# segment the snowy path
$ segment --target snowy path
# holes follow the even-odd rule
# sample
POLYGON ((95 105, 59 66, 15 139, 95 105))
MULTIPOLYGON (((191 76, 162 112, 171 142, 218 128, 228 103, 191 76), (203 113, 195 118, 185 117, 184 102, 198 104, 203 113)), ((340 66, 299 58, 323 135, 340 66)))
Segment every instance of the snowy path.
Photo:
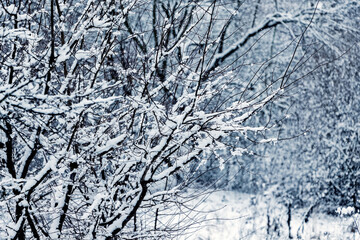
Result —
MULTIPOLYGON (((284 206, 268 201, 264 198, 255 198, 254 196, 232 192, 221 191, 210 194, 200 208, 206 213, 201 226, 190 235, 180 237, 177 239, 202 240, 230 240, 249 239, 253 240, 276 239, 289 239, 289 234, 287 222, 287 210, 284 206), (268 225, 269 219, 271 223, 268 225), (220 209, 216 211, 213 210, 220 209)), ((355 240, 360 239, 360 235, 358 226, 360 223, 360 215, 348 217, 333 217, 323 214, 313 214, 307 223, 303 223, 303 218, 305 210, 293 210, 291 224, 291 232, 294 239, 329 239, 339 240, 343 239, 350 240, 355 240)))

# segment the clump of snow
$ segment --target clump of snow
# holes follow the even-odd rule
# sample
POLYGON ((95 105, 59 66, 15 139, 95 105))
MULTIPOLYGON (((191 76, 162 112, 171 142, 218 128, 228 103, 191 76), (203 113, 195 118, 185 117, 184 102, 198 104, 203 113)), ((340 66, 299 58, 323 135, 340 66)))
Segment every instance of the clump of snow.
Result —
POLYGON ((350 215, 354 213, 355 213, 355 211, 354 207, 352 207, 348 206, 350 207, 338 208, 336 212, 340 215, 343 216, 350 215))
POLYGON ((8 5, 10 6, 5 7, 6 11, 10 13, 11 14, 16 14, 18 10, 18 8, 13 4, 8 5))
POLYGON ((101 20, 97 18, 94 18, 93 21, 93 26, 96 27, 107 27, 111 25, 111 22, 106 19, 101 19, 101 20))
POLYGON ((91 57, 93 55, 90 51, 78 50, 75 55, 75 58, 79 59, 78 60, 82 59, 86 59, 91 57))

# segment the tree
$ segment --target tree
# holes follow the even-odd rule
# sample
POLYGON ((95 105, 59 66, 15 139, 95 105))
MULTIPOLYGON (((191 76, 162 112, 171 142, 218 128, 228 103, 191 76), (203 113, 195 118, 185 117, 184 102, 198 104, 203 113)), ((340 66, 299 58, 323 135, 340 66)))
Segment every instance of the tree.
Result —
POLYGON ((275 147, 269 147, 264 151, 264 155, 270 156, 272 167, 263 167, 273 170, 267 175, 271 176, 272 184, 277 186, 276 194, 282 198, 290 198, 294 207, 302 207, 307 206, 313 210, 315 206, 322 211, 335 214, 338 207, 351 206, 357 209, 358 201, 358 188, 357 177, 359 173, 358 160, 358 134, 356 128, 358 120, 358 101, 355 94, 359 88, 357 69, 358 46, 359 4, 354 1, 344 1, 340 2, 322 1, 322 5, 319 11, 321 17, 313 23, 301 47, 303 51, 312 51, 316 52, 305 67, 309 69, 327 59, 334 59, 335 61, 321 66, 317 71, 312 73, 306 81, 302 81, 296 91, 292 92, 292 100, 288 102, 291 107, 288 112, 288 117, 282 121, 281 137, 286 139, 290 136, 305 135, 283 143, 279 142, 275 147))
MULTIPOLYGON (((1 32, 1 86, 0 90, 2 167, 1 172, 1 213, 3 221, 0 237, 15 239, 35 238, 110 239, 123 238, 128 239, 169 237, 185 227, 166 220, 165 212, 169 205, 182 205, 178 193, 189 184, 192 176, 189 166, 195 167, 215 155, 218 159, 229 154, 239 155, 248 150, 241 144, 231 142, 231 138, 245 139, 270 129, 254 117, 270 103, 283 96, 303 75, 293 78, 302 60, 297 49, 316 12, 316 6, 303 13, 271 13, 259 21, 254 21, 251 28, 244 29, 238 25, 242 6, 231 1, 163 1, 159 0, 113 1, 73 1, 46 0, 35 3, 24 0, 10 3, 2 1, 0 17, 3 24, 1 32), (268 57, 260 57, 256 72, 242 77, 242 71, 252 72, 255 59, 249 59, 248 52, 261 49, 261 42, 268 31, 284 24, 294 24, 297 36, 282 45, 268 57), (264 83, 258 75, 276 58, 280 58, 281 73, 264 83)), ((261 134, 261 142, 267 142, 268 134, 261 134)))

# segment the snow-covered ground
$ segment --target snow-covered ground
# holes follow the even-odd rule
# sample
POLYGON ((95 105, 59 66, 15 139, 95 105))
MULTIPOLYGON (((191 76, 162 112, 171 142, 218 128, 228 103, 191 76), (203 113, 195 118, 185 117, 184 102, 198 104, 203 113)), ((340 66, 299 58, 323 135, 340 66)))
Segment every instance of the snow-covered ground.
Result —
MULTIPOLYGON (((274 240, 289 239, 288 222, 288 210, 284 205, 278 204, 275 200, 268 197, 249 195, 236 192, 222 191, 217 191, 210 194, 205 194, 198 190, 194 190, 186 192, 182 199, 185 204, 170 204, 168 209, 163 211, 158 223, 159 228, 166 226, 172 226, 174 231, 174 237, 154 238, 158 239, 197 240, 274 240), (177 232, 180 229, 184 230, 179 236, 177 232), (198 194, 196 198, 189 197, 198 194)), ((304 222, 304 216, 308 209, 297 209, 292 211, 291 228, 291 236, 295 239, 301 239, 308 240, 312 239, 323 240, 360 240, 360 214, 349 216, 349 209, 344 209, 343 213, 348 216, 331 216, 314 212, 307 223, 304 222)), ((155 217, 153 212, 149 212, 143 215, 142 222, 147 223, 153 226, 155 217)), ((0 239, 6 239, 6 231, 0 232, 0 239)), ((0 218, 0 226, 7 226, 5 219, 0 218)), ((1 210, 6 211, 0 208, 0 217, 1 215, 1 210)))
MULTIPOLYGON (((200 200, 201 204, 199 208, 202 212, 196 212, 196 217, 190 214, 180 220, 183 221, 187 218, 197 219, 198 223, 191 234, 178 237, 178 239, 205 240, 214 240, 251 239, 255 240, 260 239, 289 239, 288 221, 288 211, 286 207, 266 198, 232 192, 220 191, 211 194, 200 200)), ((351 240, 360 239, 359 225, 360 223, 360 215, 355 215, 348 217, 333 217, 325 214, 313 213, 307 223, 304 222, 304 215, 308 209, 298 209, 292 211, 291 228, 291 236, 295 239, 332 239, 336 240, 347 239, 351 240)))

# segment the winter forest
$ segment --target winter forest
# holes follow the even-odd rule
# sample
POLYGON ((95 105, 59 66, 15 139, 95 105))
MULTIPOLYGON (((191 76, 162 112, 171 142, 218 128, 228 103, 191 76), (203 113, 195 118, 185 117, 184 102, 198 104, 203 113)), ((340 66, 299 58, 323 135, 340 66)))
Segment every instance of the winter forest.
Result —
POLYGON ((0 0, 0 239, 196 239, 201 240, 252 239, 360 239, 360 2, 355 0, 33 0, 0 0))

